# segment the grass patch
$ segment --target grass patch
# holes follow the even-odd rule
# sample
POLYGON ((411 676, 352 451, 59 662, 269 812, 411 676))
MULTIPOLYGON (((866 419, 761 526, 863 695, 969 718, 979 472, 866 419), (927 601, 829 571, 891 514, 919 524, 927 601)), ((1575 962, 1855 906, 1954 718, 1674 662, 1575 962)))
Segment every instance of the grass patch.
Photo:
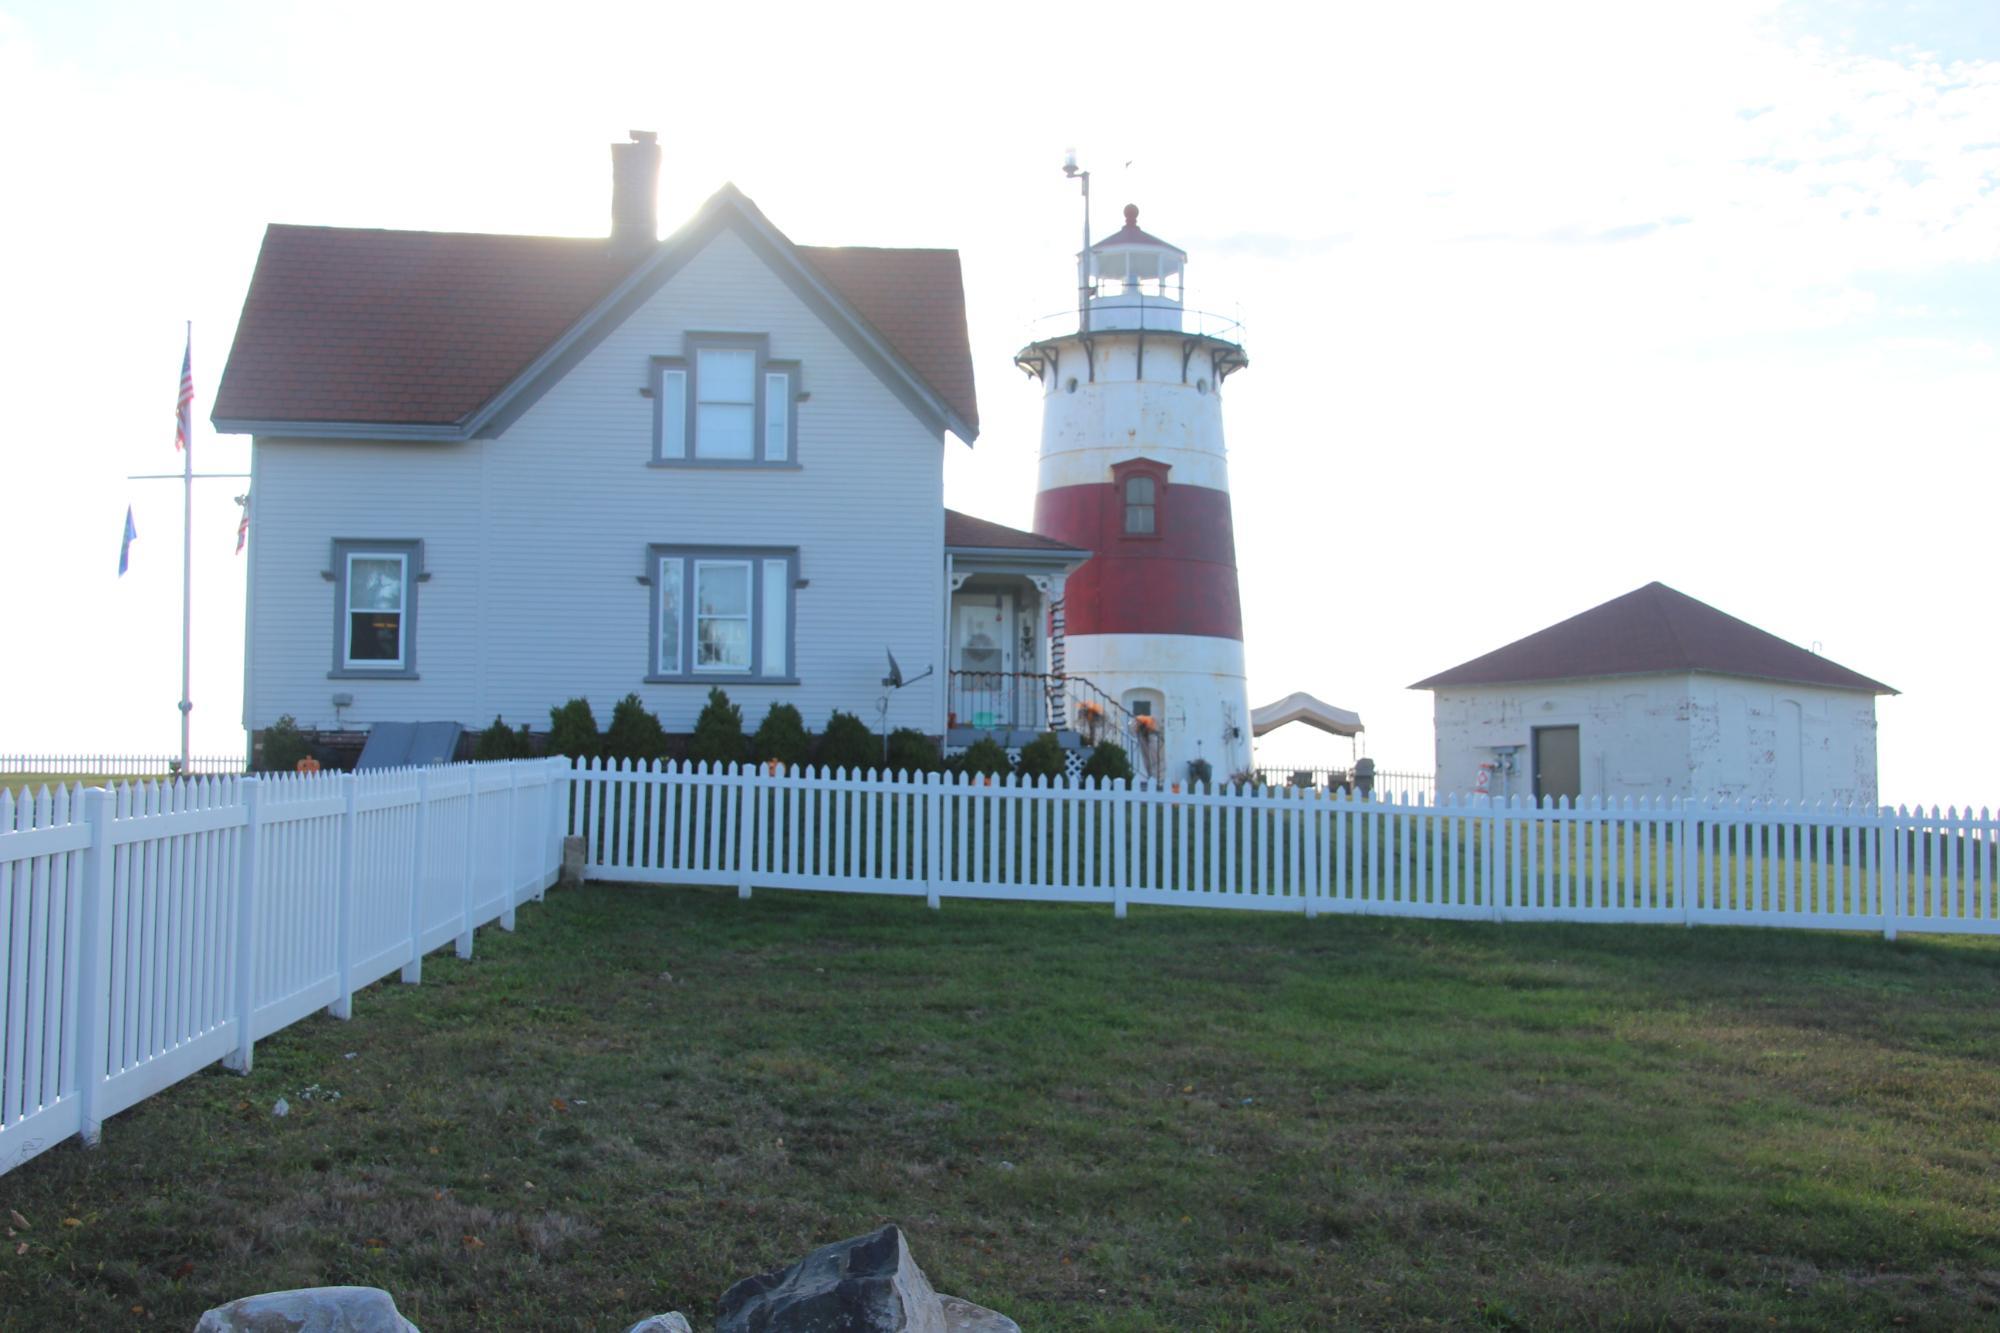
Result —
POLYGON ((256 1290, 339 1281, 385 1286, 423 1328, 622 1328, 646 1312, 677 1307, 705 1320, 724 1285, 831 1239, 897 1220, 938 1287, 1005 1310, 1031 1329, 1669 1326, 1958 1324, 2000 1314, 2000 952, 1991 942, 1749 931, 1301 919, 1143 909, 1115 924, 1104 910, 862 897, 591 887, 524 909, 519 935, 482 932, 475 960, 428 959, 422 988, 379 985, 360 995, 351 1025, 315 1018, 261 1044, 251 1077, 209 1071, 107 1123, 104 1149, 60 1148, 0 1179, 0 1201, 32 1224, 0 1252, 0 1327, 102 1326, 143 1315, 187 1327, 209 1305, 256 1290))

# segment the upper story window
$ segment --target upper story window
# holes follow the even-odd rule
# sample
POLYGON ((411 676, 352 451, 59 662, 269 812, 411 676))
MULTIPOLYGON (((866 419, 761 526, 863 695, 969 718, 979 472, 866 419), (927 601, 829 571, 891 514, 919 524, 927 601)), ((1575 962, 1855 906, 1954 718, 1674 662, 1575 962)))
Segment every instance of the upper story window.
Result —
POLYGON ((649 681, 702 682, 725 680, 789 681, 795 677, 794 634, 797 551, 787 548, 684 547, 657 545, 649 547, 650 580, 653 586, 653 645, 649 681))
POLYGON ((332 676, 415 677, 416 588, 422 577, 422 543, 414 540, 382 540, 342 539, 334 541, 332 567, 328 574, 335 586, 335 614, 332 676))
POLYGON ((684 356, 654 358, 655 443, 654 462, 661 465, 790 466, 796 464, 796 406, 799 376, 797 363, 770 360, 765 335, 689 334, 684 356))
POLYGON ((1124 479, 1124 532, 1128 535, 1155 535, 1157 531, 1157 479, 1148 475, 1135 475, 1124 479))

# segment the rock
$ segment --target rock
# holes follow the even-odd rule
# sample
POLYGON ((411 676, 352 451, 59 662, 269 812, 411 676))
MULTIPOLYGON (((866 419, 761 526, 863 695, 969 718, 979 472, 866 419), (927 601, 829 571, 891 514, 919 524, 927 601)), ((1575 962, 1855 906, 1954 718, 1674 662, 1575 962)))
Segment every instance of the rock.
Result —
POLYGON ((787 1268, 747 1278, 731 1286, 721 1299, 715 1333, 947 1333, 941 1302, 911 1255, 901 1230, 892 1224, 873 1233, 824 1246, 787 1268))
POLYGON ((417 1329, 400 1315, 389 1293, 376 1287, 339 1286, 280 1291, 246 1297, 206 1311, 196 1326, 195 1333, 418 1333, 417 1329))
POLYGON ((585 851, 585 839, 580 836, 568 836, 563 840, 561 864, 558 883, 564 887, 580 886, 584 881, 585 851))
POLYGON ((1020 1326, 1010 1318, 997 1312, 956 1297, 945 1295, 940 1298, 945 1327, 949 1333, 1021 1333, 1020 1326))
POLYGON ((631 1326, 625 1333, 693 1333, 687 1317, 678 1312, 670 1312, 649 1317, 631 1326))

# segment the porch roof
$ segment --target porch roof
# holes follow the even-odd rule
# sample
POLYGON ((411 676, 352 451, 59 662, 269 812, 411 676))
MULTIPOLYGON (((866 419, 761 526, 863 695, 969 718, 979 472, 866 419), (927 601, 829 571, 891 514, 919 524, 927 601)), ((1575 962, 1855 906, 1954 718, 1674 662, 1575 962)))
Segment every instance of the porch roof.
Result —
POLYGON ((945 550, 954 554, 997 554, 1062 559, 1079 561, 1090 556, 1090 550, 1071 547, 1061 541, 952 510, 945 509, 945 550))

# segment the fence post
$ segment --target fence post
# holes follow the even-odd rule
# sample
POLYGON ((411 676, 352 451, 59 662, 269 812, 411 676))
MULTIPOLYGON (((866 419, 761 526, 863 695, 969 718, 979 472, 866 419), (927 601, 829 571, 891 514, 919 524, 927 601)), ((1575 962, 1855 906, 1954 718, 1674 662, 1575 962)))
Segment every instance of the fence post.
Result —
POLYGON ((1481 798, 1486 804, 1488 816, 1486 821, 1487 843, 1483 867, 1486 884, 1486 893, 1490 917, 1495 923, 1503 920, 1500 897, 1501 885, 1499 874, 1499 862, 1505 829, 1501 813, 1505 808, 1505 804, 1496 804, 1493 796, 1489 795, 1481 798))
POLYGON ((508 832, 507 841, 507 853, 501 878, 504 892, 503 907, 499 920, 500 928, 511 933, 516 929, 516 904, 520 886, 520 822, 519 775, 516 761, 507 761, 509 779, 507 813, 508 832))
MULTIPOLYGON (((1888 807, 1879 807, 1878 826, 1887 825, 1882 831, 1882 841, 1890 846, 1884 888, 1886 897, 1884 935, 1885 940, 1893 941, 1897 938, 1903 900, 1903 872, 1905 840, 1902 827, 1904 808, 1899 806, 1892 814, 1888 807)), ((1878 866, 1878 877, 1882 873, 1878 866)))
POLYGON ((1690 802, 1687 798, 1676 798, 1677 816, 1674 828, 1675 847, 1674 868, 1675 897, 1681 905, 1684 926, 1691 929, 1694 923, 1693 912, 1694 892, 1688 876, 1689 859, 1686 845, 1692 822, 1688 814, 1690 802))
POLYGON ((1310 921, 1318 916, 1318 895, 1323 868, 1319 851, 1319 832, 1322 809, 1320 790, 1315 786, 1296 793, 1300 809, 1297 818, 1304 820, 1300 845, 1303 862, 1298 869, 1304 916, 1310 921))
POLYGON ((247 1075, 252 1069, 253 1049, 254 967, 252 957, 257 919, 258 863, 261 838, 261 779, 251 776, 243 781, 242 790, 246 819, 240 852, 234 948, 232 952, 235 1020, 237 1025, 235 1049, 223 1059, 226 1067, 247 1075))
POLYGON ((1109 838, 1111 842, 1109 862, 1115 919, 1125 919, 1127 915, 1126 886, 1125 816, 1128 803, 1124 798, 1126 779, 1110 779, 1108 789, 1110 794, 1105 800, 1109 838))
POLYGON ((469 766, 466 772, 468 790, 466 799, 464 869, 462 876, 460 926, 455 942, 455 955, 462 960, 469 960, 473 953, 473 908, 478 860, 479 832, 477 821, 478 783, 478 766, 469 766))
POLYGON ((83 815, 90 828, 90 841, 86 854, 80 916, 78 1006, 76 1021, 76 1054, 81 1138, 87 1146, 97 1146, 101 1140, 102 1115, 96 1110, 106 1066, 113 876, 115 853, 111 840, 114 795, 105 788, 90 788, 83 793, 83 815))
POLYGON ((944 800, 941 784, 942 774, 927 772, 922 775, 922 803, 925 814, 925 877, 928 907, 935 911, 941 908, 944 800))
POLYGON ((551 775, 548 785, 550 805, 549 817, 552 863, 542 871, 541 878, 545 880, 538 889, 537 900, 545 900, 548 884, 560 877, 564 856, 564 848, 570 829, 569 823, 573 790, 573 764, 566 756, 550 756, 547 761, 551 767, 551 775))
POLYGON ((736 858, 738 899, 749 899, 752 891, 752 853, 755 842, 753 823, 757 821, 757 808, 761 803, 756 796, 757 775, 762 771, 762 764, 739 764, 735 766, 735 787, 738 793, 736 828, 736 858))
POLYGON ((358 779, 352 772, 337 777, 343 788, 344 806, 338 852, 336 926, 336 961, 338 981, 338 996, 325 1012, 337 1019, 346 1020, 352 1017, 352 960, 355 864, 358 835, 358 779))
POLYGON ((417 772, 415 831, 414 835, 409 916, 410 956, 402 970, 400 979, 403 984, 420 984, 422 977, 422 910, 428 854, 429 796, 429 770, 420 768, 417 772))

